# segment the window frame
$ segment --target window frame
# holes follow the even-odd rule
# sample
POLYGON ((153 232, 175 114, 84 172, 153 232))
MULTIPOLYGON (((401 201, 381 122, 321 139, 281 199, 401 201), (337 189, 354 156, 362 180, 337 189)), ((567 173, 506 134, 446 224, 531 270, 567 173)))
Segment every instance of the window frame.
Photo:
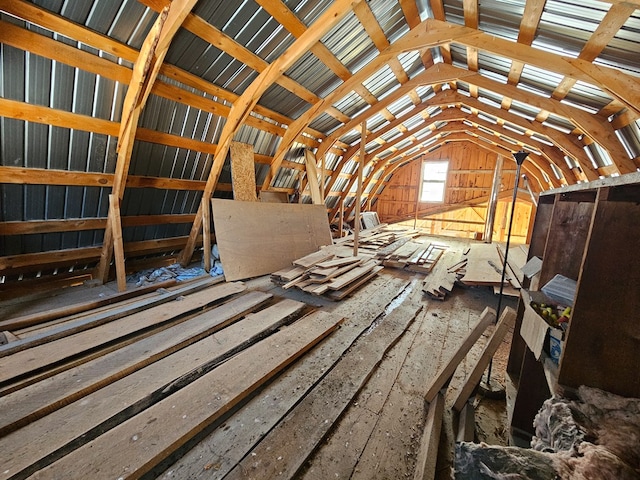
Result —
POLYGON ((446 159, 439 160, 423 160, 421 168, 420 186, 418 194, 420 203, 444 203, 445 199, 450 160, 446 159), (423 199, 425 190, 425 184, 435 184, 442 185, 442 194, 440 199, 423 199), (444 179, 434 178, 426 178, 427 170, 428 166, 433 166, 436 165, 438 166, 445 165, 444 179))

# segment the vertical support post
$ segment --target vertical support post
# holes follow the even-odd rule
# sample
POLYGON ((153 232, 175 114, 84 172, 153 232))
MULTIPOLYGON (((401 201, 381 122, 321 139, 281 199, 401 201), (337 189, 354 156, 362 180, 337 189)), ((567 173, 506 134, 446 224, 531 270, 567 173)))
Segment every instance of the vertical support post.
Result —
POLYGON ((361 197, 362 195, 363 169, 365 158, 366 132, 366 120, 362 122, 361 135, 360 156, 358 166, 358 174, 355 211, 354 228, 354 241, 353 256, 358 256, 358 247, 360 228, 361 197))
POLYGON ((210 207, 209 198, 203 195, 202 204, 203 230, 204 268, 207 273, 211 272, 210 271, 211 261, 211 248, 210 225, 210 207))
POLYGON ((109 194, 109 218, 111 225, 113 248, 115 262, 116 272, 118 291, 122 292, 126 290, 126 279, 125 260, 123 244, 119 201, 119 197, 114 194, 109 194))
POLYGON ((340 198, 339 219, 339 238, 343 238, 344 220, 344 198, 340 198))
POLYGON ((322 205, 323 204, 325 203, 325 172, 326 154, 322 156, 320 160, 321 164, 320 166, 321 170, 320 192, 322 205))
POLYGON ((485 243, 492 243, 493 237, 493 232, 495 221, 496 210, 498 201, 498 197, 502 174, 503 162, 503 156, 498 154, 493 177, 493 181, 486 215, 483 239, 485 243))

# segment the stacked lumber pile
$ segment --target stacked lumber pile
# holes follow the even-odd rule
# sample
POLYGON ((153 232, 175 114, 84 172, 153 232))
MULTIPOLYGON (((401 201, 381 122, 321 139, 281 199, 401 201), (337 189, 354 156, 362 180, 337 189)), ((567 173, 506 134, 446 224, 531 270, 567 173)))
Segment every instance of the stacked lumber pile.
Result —
POLYGON ((414 272, 427 274, 431 272, 438 261, 448 246, 434 243, 421 243, 412 241, 408 241, 401 246, 390 253, 383 252, 379 252, 377 256, 383 260, 383 265, 386 267, 404 269, 414 272))
MULTIPOLYGON (((386 251, 390 253, 401 246, 405 243, 413 238, 421 235, 420 230, 410 229, 403 229, 391 228, 384 223, 373 228, 362 230, 359 235, 359 240, 358 247, 363 253, 367 253, 371 255, 376 255, 380 252, 386 251)), ((335 244, 351 247, 353 247, 354 237, 352 235, 335 240, 335 244)))
POLYGON ((190 448, 201 432, 216 426, 220 420, 335 330, 343 320, 340 316, 322 312, 313 312, 303 303, 288 299, 277 301, 268 293, 247 290, 243 283, 220 283, 207 279, 186 287, 180 286, 145 299, 148 308, 142 308, 140 299, 86 312, 80 317, 49 318, 38 329, 32 315, 32 330, 19 334, 18 339, 0 347, 0 447, 3 453, 2 479, 35 478, 138 478, 164 468, 167 460, 182 455, 185 447, 190 448))
POLYGON ((383 267, 371 255, 363 254, 354 257, 351 250, 334 246, 325 248, 294 261, 292 267, 274 272, 271 276, 272 283, 280 285, 285 289, 294 287, 311 294, 323 296, 334 301, 341 300, 377 275, 383 267))

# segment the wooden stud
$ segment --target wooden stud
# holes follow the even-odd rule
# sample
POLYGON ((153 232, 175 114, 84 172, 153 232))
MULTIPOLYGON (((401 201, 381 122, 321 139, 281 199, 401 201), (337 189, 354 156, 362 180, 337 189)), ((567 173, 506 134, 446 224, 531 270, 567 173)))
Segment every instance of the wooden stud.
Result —
POLYGON ((358 256, 358 246, 360 230, 360 210, 362 193, 363 168, 365 160, 366 130, 366 119, 362 124, 361 131, 362 133, 360 145, 360 157, 358 165, 358 181, 355 202, 354 234, 353 256, 358 256))
POLYGON ((210 224, 210 213, 209 198, 203 197, 201 201, 202 203, 201 208, 203 216, 203 239, 204 261, 204 268, 207 273, 211 272, 210 271, 211 265, 211 247, 210 224))
POLYGON ((125 259, 123 243, 122 230, 120 218, 120 211, 119 200, 117 196, 113 194, 109 194, 109 224, 111 225, 113 244, 112 248, 114 252, 118 291, 122 292, 126 290, 126 280, 125 259))

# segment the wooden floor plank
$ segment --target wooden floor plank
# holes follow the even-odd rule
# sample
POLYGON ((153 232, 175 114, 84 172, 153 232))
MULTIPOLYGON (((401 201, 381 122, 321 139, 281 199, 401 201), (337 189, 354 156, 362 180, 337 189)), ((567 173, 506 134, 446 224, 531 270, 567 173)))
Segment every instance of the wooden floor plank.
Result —
POLYGON ((22 340, 0 348, 0 357, 10 355, 22 350, 33 347, 86 330, 90 329, 135 313, 145 311, 171 301, 179 297, 191 294, 220 283, 220 279, 208 278, 196 283, 191 283, 185 286, 137 301, 127 303, 119 307, 104 310, 93 315, 83 315, 76 321, 68 322, 64 324, 34 335, 30 335, 22 340))
POLYGON ((215 286, 200 292, 184 297, 183 300, 160 305, 108 323, 103 325, 68 336, 0 358, 0 385, 39 370, 44 369, 84 352, 148 328, 162 324, 174 318, 203 308, 221 299, 242 291, 246 288, 243 284, 235 283, 228 283, 215 286))
POLYGON ((251 392, 266 382, 332 332, 342 322, 340 318, 322 311, 304 317, 291 326, 250 347, 184 388, 116 427, 35 474, 33 479, 70 478, 139 478, 202 430, 233 408, 251 392))
POLYGON ((315 451, 308 463, 308 468, 300 476, 300 480, 324 480, 330 478, 350 478, 361 458, 362 454, 374 431, 387 401, 392 387, 398 376, 405 361, 407 353, 415 341, 418 332, 420 328, 418 319, 409 328, 406 332, 386 355, 381 363, 365 386, 350 405, 348 410, 341 418, 321 447, 315 451))
POLYGON ((243 461, 224 478, 230 480, 251 478, 270 479, 280 479, 293 478, 315 449, 321 442, 333 425, 368 379, 385 354, 404 332, 420 311, 421 307, 401 305, 388 316, 365 338, 350 350, 310 393, 306 395, 293 411, 268 434, 244 461, 243 461))
POLYGON ((406 288, 408 281, 386 276, 375 280, 370 285, 377 293, 372 297, 367 291, 359 291, 351 298, 336 305, 334 313, 348 318, 341 328, 277 379, 264 390, 261 396, 253 399, 237 413, 173 464, 159 478, 163 480, 189 480, 203 476, 210 479, 221 479, 244 458, 251 455, 250 451, 306 394, 326 372, 330 371, 332 367, 353 344, 356 339, 366 331, 398 294, 406 288))
POLYGON ((118 293, 108 297, 74 304, 39 312, 0 321, 0 330, 12 330, 21 329, 46 322, 55 319, 91 310, 116 303, 150 293, 162 288, 172 287, 177 283, 175 279, 171 279, 163 282, 118 293))
POLYGON ((482 313, 478 322, 462 343, 459 348, 455 350, 448 362, 441 368, 430 384, 425 397, 425 401, 429 403, 433 401, 440 390, 446 386, 455 372, 458 365, 490 324, 495 320, 496 314, 494 309, 487 307, 482 313))
MULTIPOLYGON (((126 346, 108 354, 46 379, 0 398, 0 436, 8 433, 114 382, 206 337, 244 316, 270 299, 271 295, 260 292, 248 292, 248 293, 184 322, 126 346)), ((286 318, 303 308, 304 304, 290 300, 285 300, 263 311, 260 315, 275 315, 286 318)), ((249 317, 257 320, 261 317, 249 317)))

